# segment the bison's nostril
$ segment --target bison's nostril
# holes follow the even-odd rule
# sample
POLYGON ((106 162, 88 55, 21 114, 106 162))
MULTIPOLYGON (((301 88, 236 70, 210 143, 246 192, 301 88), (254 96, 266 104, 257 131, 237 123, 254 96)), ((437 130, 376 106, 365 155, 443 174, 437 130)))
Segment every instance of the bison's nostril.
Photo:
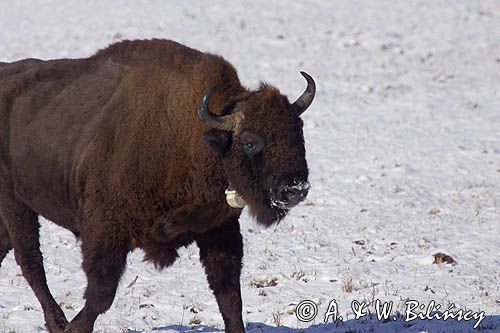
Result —
POLYGON ((283 186, 280 193, 281 198, 280 198, 282 202, 287 204, 288 205, 292 206, 296 205, 305 198, 305 197, 307 193, 307 189, 298 187, 296 186, 283 186))
POLYGON ((286 188, 283 193, 284 198, 287 199, 292 200, 300 196, 300 192, 296 189, 290 188, 286 188))

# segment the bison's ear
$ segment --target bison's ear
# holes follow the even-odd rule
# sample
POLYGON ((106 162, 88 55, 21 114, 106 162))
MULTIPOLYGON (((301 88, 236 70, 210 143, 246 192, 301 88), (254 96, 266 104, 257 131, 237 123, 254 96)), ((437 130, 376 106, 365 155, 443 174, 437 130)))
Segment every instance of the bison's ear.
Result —
POLYGON ((211 129, 203 135, 203 140, 207 148, 212 151, 218 155, 223 155, 228 149, 230 144, 231 136, 229 132, 215 129, 211 129))

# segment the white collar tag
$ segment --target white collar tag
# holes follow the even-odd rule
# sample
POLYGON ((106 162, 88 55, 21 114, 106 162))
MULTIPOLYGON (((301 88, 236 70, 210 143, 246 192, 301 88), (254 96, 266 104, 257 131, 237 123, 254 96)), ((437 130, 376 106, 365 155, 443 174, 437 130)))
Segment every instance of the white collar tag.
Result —
POLYGON ((242 208, 246 206, 246 203, 239 193, 237 193, 236 190, 232 190, 226 189, 225 192, 226 196, 226 200, 230 207, 237 208, 242 208))

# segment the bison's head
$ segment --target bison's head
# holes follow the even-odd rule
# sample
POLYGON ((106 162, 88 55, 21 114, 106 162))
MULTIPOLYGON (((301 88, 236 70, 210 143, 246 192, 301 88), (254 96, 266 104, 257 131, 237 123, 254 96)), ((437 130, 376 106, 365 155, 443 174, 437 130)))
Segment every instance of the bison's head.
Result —
POLYGON ((238 192, 248 205, 251 213, 258 222, 267 226, 282 219, 290 209, 305 199, 309 189, 307 162, 306 164, 303 131, 303 123, 300 116, 312 103, 315 93, 315 82, 308 74, 301 72, 308 82, 307 90, 293 104, 275 88, 263 83, 257 90, 237 99, 226 107, 225 116, 218 116, 209 111, 208 104, 217 87, 211 88, 204 96, 198 111, 199 118, 212 129, 205 134, 204 139, 208 146, 219 155, 226 175, 232 188, 238 192))

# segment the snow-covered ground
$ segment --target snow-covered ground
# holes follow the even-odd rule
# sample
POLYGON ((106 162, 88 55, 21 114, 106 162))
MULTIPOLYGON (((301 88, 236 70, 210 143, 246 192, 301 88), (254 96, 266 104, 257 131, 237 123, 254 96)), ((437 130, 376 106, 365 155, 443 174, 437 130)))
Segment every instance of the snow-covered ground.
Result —
MULTIPOLYGON (((246 247, 242 278, 244 314, 248 332, 473 332, 476 321, 420 320, 405 322, 405 303, 409 298, 427 306, 433 300, 445 310, 452 302, 457 310, 483 311, 486 317, 479 326, 480 332, 500 332, 500 1, 350 1, 207 1, 37 1, 13 0, 0 3, 0 61, 12 61, 26 57, 51 58, 87 56, 117 40, 154 37, 173 39, 196 48, 220 54, 235 65, 244 84, 254 88, 263 79, 277 86, 294 100, 306 86, 298 70, 305 70, 317 80, 317 99, 303 116, 312 187, 307 202, 298 207, 278 226, 264 230, 244 215, 241 225, 246 247), (317 318, 307 323, 300 322, 293 311, 301 300, 311 300, 320 305, 317 318), (395 320, 379 321, 373 314, 375 300, 392 303, 395 320), (323 323, 324 314, 334 298, 344 322, 323 323), (368 302, 371 314, 355 321, 350 302, 368 302), (432 264, 438 251, 451 256, 457 264, 432 264)), ((170 268, 160 272, 142 261, 141 251, 132 252, 112 309, 97 320, 96 332, 220 331, 222 320, 199 263, 197 249, 193 246, 182 250, 180 259, 170 268)), ((83 305, 82 296, 86 281, 80 266, 80 247, 70 233, 42 219, 42 241, 49 286, 70 319, 83 305)), ((0 332, 44 332, 43 313, 10 252, 0 268, 0 332)))

